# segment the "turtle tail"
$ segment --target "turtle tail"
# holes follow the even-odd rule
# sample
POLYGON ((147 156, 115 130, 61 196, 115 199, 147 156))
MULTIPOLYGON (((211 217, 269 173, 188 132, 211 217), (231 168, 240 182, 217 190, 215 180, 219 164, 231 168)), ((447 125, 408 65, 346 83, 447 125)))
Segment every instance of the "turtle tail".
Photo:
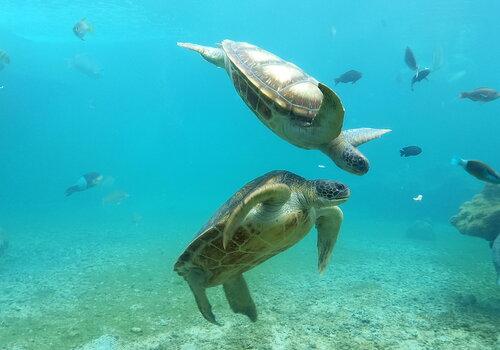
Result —
POLYGON ((184 48, 200 53, 203 58, 209 62, 219 67, 224 68, 225 64, 225 60, 224 59, 225 55, 222 49, 220 48, 211 47, 194 44, 190 43, 178 42, 177 45, 184 48))

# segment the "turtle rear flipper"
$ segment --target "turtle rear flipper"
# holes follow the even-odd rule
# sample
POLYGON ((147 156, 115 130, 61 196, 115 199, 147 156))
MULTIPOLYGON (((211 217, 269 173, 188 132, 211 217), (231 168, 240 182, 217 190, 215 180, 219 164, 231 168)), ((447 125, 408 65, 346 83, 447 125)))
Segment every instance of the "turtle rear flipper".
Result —
POLYGON ((177 45, 184 48, 200 53, 203 58, 209 62, 219 67, 224 68, 225 63, 224 59, 225 55, 222 49, 195 44, 189 43, 178 42, 177 45))
POLYGON ((343 214, 340 208, 336 207, 332 207, 325 210, 325 211, 316 221, 316 226, 318 233, 317 250, 318 248, 318 271, 322 274, 329 262, 335 244, 337 240, 343 218, 343 214))
POLYGON ((249 317, 252 322, 255 322, 257 319, 257 313, 255 304, 251 296, 247 285, 245 280, 241 274, 223 284, 223 288, 227 299, 233 312, 243 314, 249 317))
POLYGON ((363 128, 359 128, 355 129, 351 129, 342 131, 343 138, 353 146, 357 147, 365 143, 378 138, 387 133, 392 131, 389 129, 385 129, 363 128))
POLYGON ((206 294, 205 282, 206 278, 206 273, 198 269, 192 269, 189 273, 184 276, 189 285, 192 292, 194 296, 198 307, 204 318, 210 322, 216 325, 222 325, 216 321, 214 314, 212 312, 212 308, 210 303, 206 294))

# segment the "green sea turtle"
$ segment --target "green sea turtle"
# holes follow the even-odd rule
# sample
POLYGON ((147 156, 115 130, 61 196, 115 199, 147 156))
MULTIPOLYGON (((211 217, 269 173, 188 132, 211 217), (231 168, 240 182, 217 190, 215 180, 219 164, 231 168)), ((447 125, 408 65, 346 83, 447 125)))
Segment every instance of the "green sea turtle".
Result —
POLYGON ((338 205, 346 201, 350 194, 349 188, 338 182, 326 180, 318 180, 310 181, 288 171, 273 171, 251 181, 231 197, 215 214, 199 232, 179 258, 173 269, 186 280, 193 293, 200 312, 211 323, 218 324, 211 310, 211 306, 206 294, 206 288, 222 284, 227 299, 232 310, 236 313, 246 314, 253 322, 258 318, 256 308, 242 274, 275 255, 291 247, 303 238, 315 224, 318 232, 318 269, 322 273, 328 264, 344 216, 338 205))
POLYGON ((179 46, 198 52, 208 61, 226 70, 241 98, 263 123, 279 136, 294 145, 306 149, 318 149, 326 154, 341 168, 349 172, 360 175, 365 174, 369 168, 369 161, 356 147, 391 131, 387 129, 376 129, 364 128, 341 131, 344 117, 344 109, 338 96, 330 88, 311 77, 294 64, 285 61, 273 54, 248 43, 224 40, 218 48, 186 43, 178 43, 179 46))

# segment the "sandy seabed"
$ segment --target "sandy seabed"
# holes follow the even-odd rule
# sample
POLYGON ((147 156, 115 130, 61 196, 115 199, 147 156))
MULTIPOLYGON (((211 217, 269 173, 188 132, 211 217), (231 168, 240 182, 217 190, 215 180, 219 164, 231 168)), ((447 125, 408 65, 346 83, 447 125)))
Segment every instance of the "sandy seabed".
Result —
POLYGON ((199 313, 187 284, 172 271, 173 264, 193 232, 174 236, 168 233, 179 229, 145 224, 137 226, 50 229, 47 225, 27 226, 11 234, 9 249, 0 261, 0 349, 17 350, 71 349, 86 350, 143 349, 413 349, 500 349, 500 289, 495 284, 495 274, 486 242, 460 235, 447 225, 436 226, 437 237, 435 241, 410 240, 404 236, 409 223, 366 222, 353 224, 345 223, 328 270, 322 277, 316 272, 315 231, 295 247, 247 273, 246 277, 258 309, 260 319, 254 324, 244 316, 232 313, 220 288, 211 288, 209 294, 215 315, 223 325, 218 327, 206 322, 199 313))

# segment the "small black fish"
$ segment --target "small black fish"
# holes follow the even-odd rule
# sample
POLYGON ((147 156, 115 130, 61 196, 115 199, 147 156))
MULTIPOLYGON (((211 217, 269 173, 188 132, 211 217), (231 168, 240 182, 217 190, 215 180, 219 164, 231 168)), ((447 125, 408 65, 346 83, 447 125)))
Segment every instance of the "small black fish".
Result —
POLYGON ((400 151, 400 156, 403 157, 415 156, 419 155, 422 151, 422 150, 420 147, 416 146, 409 146, 402 148, 400 151))
POLYGON ((463 167, 468 173, 480 180, 486 182, 494 184, 500 184, 500 174, 496 172, 493 168, 481 161, 475 160, 453 159, 451 164, 459 165, 463 167))
POLYGON ((431 73, 431 70, 429 68, 425 68, 423 69, 418 71, 412 79, 411 83, 411 87, 412 91, 413 89, 414 84, 421 81, 425 79, 427 80, 427 76, 431 73))
POLYGON ((460 94, 460 98, 467 98, 473 101, 488 102, 492 101, 496 99, 500 98, 500 92, 499 94, 496 90, 489 88, 479 88, 469 92, 463 92, 460 94))
POLYGON ((335 80, 335 84, 336 86, 339 82, 344 83, 350 83, 354 84, 357 81, 362 78, 362 73, 358 71, 354 70, 351 70, 344 73, 337 78, 335 80))
POLYGON ((418 70, 418 66, 413 52, 410 47, 407 47, 405 53, 405 62, 410 69, 416 71, 418 70))

